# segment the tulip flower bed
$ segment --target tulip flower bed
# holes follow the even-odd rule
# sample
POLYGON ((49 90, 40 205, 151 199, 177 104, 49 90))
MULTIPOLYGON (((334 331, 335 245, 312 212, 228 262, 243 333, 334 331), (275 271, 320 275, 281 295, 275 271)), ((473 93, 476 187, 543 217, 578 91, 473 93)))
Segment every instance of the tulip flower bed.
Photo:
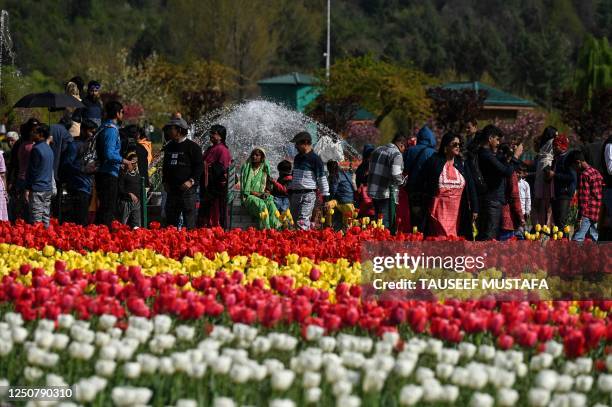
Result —
POLYGON ((369 240, 422 240, 421 234, 390 236, 385 230, 355 228, 343 235, 331 231, 281 232, 158 229, 130 231, 126 228, 82 227, 54 224, 46 230, 37 226, 0 224, 0 386, 74 386, 74 403, 100 405, 306 405, 535 405, 605 405, 612 402, 612 348, 605 346, 612 341, 612 301, 499 302, 494 300, 400 301, 366 301, 361 297, 359 256, 362 242, 369 240))

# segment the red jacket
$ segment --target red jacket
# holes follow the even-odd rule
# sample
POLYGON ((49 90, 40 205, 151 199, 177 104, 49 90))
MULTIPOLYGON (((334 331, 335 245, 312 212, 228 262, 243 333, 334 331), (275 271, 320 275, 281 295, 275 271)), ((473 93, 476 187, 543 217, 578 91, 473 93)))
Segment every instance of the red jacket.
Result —
POLYGON ((501 228, 502 230, 511 231, 516 230, 520 227, 522 218, 522 213, 518 183, 518 178, 516 172, 513 172, 512 175, 506 178, 506 187, 505 191, 506 203, 502 208, 502 221, 501 228))

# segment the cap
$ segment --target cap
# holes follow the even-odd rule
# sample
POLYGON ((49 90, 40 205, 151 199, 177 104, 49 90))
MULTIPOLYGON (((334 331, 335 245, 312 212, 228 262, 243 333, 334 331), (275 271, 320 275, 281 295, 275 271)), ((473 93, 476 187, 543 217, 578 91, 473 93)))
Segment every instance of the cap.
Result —
POLYGON ((101 88, 101 84, 97 81, 95 80, 91 80, 88 84, 88 90, 92 88, 96 88, 99 89, 101 88))
POLYGON ((165 128, 171 126, 176 126, 182 129, 186 130, 190 129, 187 123, 184 119, 180 118, 173 118, 163 127, 165 128))
POLYGON ((301 133, 296 134, 291 141, 291 142, 296 143, 298 143, 302 141, 307 141, 311 143, 312 143, 312 139, 311 135, 307 132, 299 132, 301 133))

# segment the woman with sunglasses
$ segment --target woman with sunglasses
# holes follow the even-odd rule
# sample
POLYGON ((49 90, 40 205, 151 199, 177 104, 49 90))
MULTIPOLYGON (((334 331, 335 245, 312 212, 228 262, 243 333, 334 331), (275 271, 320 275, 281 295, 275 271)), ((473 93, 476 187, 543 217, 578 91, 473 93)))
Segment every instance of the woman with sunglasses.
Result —
POLYGON ((462 236, 469 240, 473 240, 472 229, 472 223, 476 219, 478 211, 478 201, 476 191, 470 174, 461 157, 461 149, 462 145, 460 136, 453 133, 447 133, 442 138, 438 152, 431 156, 425 164, 423 169, 421 186, 424 197, 424 208, 428 208, 428 213, 425 220, 425 236, 438 237, 462 236))

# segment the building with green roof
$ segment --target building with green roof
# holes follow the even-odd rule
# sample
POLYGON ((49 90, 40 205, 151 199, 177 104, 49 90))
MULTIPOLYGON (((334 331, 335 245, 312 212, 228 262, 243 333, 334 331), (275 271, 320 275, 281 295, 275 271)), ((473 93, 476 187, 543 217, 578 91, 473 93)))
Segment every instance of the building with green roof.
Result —
POLYGON ((446 89, 454 89, 458 90, 469 89, 476 91, 482 90, 487 92, 487 97, 484 102, 484 106, 483 111, 478 119, 486 121, 491 121, 495 119, 508 120, 515 120, 519 111, 527 111, 532 110, 538 106, 534 103, 480 82, 450 82, 441 86, 446 89))
POLYGON ((317 97, 319 93, 316 87, 317 78, 301 73, 294 72, 289 74, 263 79, 257 82, 260 88, 262 97, 287 106, 300 112, 304 112, 307 105, 313 101, 317 97))

